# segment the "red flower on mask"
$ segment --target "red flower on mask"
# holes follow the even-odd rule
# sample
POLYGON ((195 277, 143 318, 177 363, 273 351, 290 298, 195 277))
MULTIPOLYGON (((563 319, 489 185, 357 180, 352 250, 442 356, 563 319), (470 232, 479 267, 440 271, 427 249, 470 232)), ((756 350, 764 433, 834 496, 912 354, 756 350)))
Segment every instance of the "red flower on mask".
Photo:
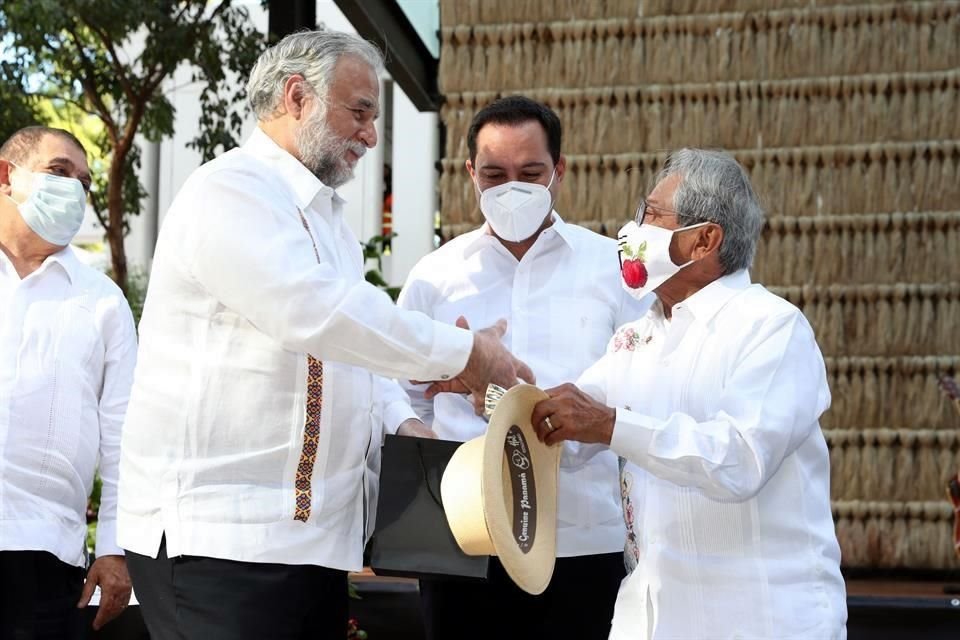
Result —
POLYGON ((622 268, 622 273, 623 279, 627 286, 634 289, 642 287, 646 284, 648 277, 647 271, 645 265, 638 260, 629 259, 623 261, 622 268))
POLYGON ((644 256, 647 245, 646 240, 637 247, 633 248, 625 242, 621 242, 620 247, 622 255, 621 270, 623 280, 627 287, 634 289, 642 287, 647 283, 648 275, 644 262, 644 256))

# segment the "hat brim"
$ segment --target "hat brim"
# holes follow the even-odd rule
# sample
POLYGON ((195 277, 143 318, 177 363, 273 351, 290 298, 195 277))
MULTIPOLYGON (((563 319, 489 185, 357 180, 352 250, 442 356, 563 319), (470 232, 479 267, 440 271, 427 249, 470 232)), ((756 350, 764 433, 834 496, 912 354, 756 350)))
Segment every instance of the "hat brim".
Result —
POLYGON ((522 384, 509 389, 498 403, 490 419, 484 443, 481 485, 483 509, 488 531, 496 553, 508 574, 521 589, 534 595, 542 593, 550 583, 556 559, 557 481, 562 445, 549 446, 539 441, 531 421, 534 405, 550 397, 534 385, 522 384))

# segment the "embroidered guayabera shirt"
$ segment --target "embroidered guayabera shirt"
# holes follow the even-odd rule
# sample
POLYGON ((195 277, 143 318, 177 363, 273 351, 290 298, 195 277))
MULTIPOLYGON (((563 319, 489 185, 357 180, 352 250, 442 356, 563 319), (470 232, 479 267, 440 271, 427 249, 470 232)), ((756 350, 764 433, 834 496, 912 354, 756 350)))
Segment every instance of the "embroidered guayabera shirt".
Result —
POLYGON ((610 448, 626 460, 621 477, 628 536, 627 552, 637 567, 622 584, 616 606, 611 639, 722 638, 763 638, 828 639, 845 637, 845 589, 839 568, 840 554, 830 510, 828 450, 817 420, 830 403, 824 363, 810 326, 797 308, 758 285, 751 285, 746 271, 717 280, 673 308, 671 321, 666 321, 658 301, 643 319, 619 329, 602 360, 583 374, 577 385, 618 412, 610 448))
POLYGON ((364 497, 364 487, 371 484, 365 459, 379 451, 382 424, 393 426, 413 415, 403 389, 383 376, 428 380, 454 376, 463 370, 473 343, 468 332, 398 309, 383 292, 364 282, 361 247, 343 219, 340 198, 258 128, 247 143, 194 171, 173 203, 160 233, 141 328, 141 345, 122 446, 119 528, 121 546, 154 557, 164 533, 169 556, 194 555, 245 561, 319 565, 352 571, 361 567, 365 512, 372 510, 374 499, 364 497))
POLYGON ((122 425, 137 351, 136 334, 131 311, 119 288, 103 274, 81 263, 71 247, 50 255, 37 270, 21 279, 7 256, 0 251, 0 551, 23 550, 47 551, 69 565, 85 565, 86 509, 97 466, 103 480, 95 551, 98 556, 123 554, 116 540, 117 479, 122 425))
MULTIPOLYGON (((617 326, 640 317, 650 304, 637 302, 622 289, 615 241, 575 225, 568 225, 554 212, 554 223, 542 232, 520 262, 484 227, 455 238, 413 267, 398 304, 451 324, 462 314, 474 326, 485 326, 501 317, 509 320, 504 340, 509 349, 532 367, 538 386, 544 389, 577 379, 583 371, 601 357, 617 326)), ((581 463, 564 456, 561 460, 558 501, 558 556, 575 556, 613 552, 623 549, 624 527, 620 511, 616 456, 607 450, 581 463)), ((462 395, 441 393, 432 402, 424 400, 422 387, 409 388, 416 409, 444 439, 465 441, 483 434, 487 425, 462 395)))

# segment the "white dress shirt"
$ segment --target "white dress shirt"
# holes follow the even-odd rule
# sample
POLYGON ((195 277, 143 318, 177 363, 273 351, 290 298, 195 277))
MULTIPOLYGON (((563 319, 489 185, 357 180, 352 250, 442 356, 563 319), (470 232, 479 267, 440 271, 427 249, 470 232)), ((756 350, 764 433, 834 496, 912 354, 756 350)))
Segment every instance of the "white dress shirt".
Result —
MULTIPOLYGON (((508 320, 505 346, 531 367, 540 387, 545 389, 576 380, 583 371, 601 357, 618 325, 639 318, 649 305, 636 302, 621 287, 616 242, 576 225, 568 225, 554 212, 554 223, 541 233, 520 262, 484 227, 457 237, 419 261, 409 275, 398 304, 449 324, 463 314, 473 328, 487 326, 502 317, 508 320)), ((607 450, 584 463, 575 463, 563 456, 559 481, 558 555, 562 557, 615 552, 623 549, 624 527, 620 510, 616 455, 607 450)), ((487 423, 475 414, 472 404, 461 394, 441 393, 431 403, 423 398, 423 387, 408 387, 415 409, 442 439, 465 441, 485 433, 487 423)))
POLYGON ((361 569, 365 511, 374 504, 364 485, 374 485, 364 459, 378 454, 382 427, 413 416, 402 388, 380 376, 433 380, 454 376, 464 368, 472 347, 472 334, 398 309, 385 293, 365 282, 360 245, 343 219, 341 199, 258 128, 246 143, 195 170, 173 202, 160 233, 141 325, 141 345, 123 441, 118 537, 123 548, 154 557, 165 532, 168 556, 194 555, 244 561, 318 565, 347 570, 361 569))
POLYGON ((136 357, 136 334, 130 308, 118 287, 103 274, 81 263, 69 246, 47 258, 37 270, 21 279, 7 256, 0 251, 0 550, 34 550, 50 552, 68 565, 85 565, 86 509, 99 459, 102 488, 95 552, 99 556, 123 554, 116 540, 117 478, 120 449, 120 434, 136 357))
POLYGON ((797 308, 758 285, 750 285, 748 273, 742 271, 717 280, 674 307, 668 323, 657 301, 644 319, 619 329, 603 359, 584 373, 577 386, 618 411, 610 448, 627 460, 621 478, 628 535, 627 556, 637 566, 620 587, 610 639, 741 638, 788 638, 822 640, 845 637, 845 590, 839 567, 840 553, 830 509, 828 450, 817 420, 831 403, 824 363, 809 323, 797 308))

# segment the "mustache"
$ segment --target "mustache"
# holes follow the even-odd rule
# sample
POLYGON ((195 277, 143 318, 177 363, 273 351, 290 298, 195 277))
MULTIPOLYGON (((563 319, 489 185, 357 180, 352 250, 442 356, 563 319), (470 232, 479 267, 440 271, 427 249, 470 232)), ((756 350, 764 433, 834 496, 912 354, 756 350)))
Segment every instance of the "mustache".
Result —
POLYGON ((363 157, 368 150, 366 146, 362 143, 354 141, 346 141, 346 148, 357 156, 358 161, 363 157))

